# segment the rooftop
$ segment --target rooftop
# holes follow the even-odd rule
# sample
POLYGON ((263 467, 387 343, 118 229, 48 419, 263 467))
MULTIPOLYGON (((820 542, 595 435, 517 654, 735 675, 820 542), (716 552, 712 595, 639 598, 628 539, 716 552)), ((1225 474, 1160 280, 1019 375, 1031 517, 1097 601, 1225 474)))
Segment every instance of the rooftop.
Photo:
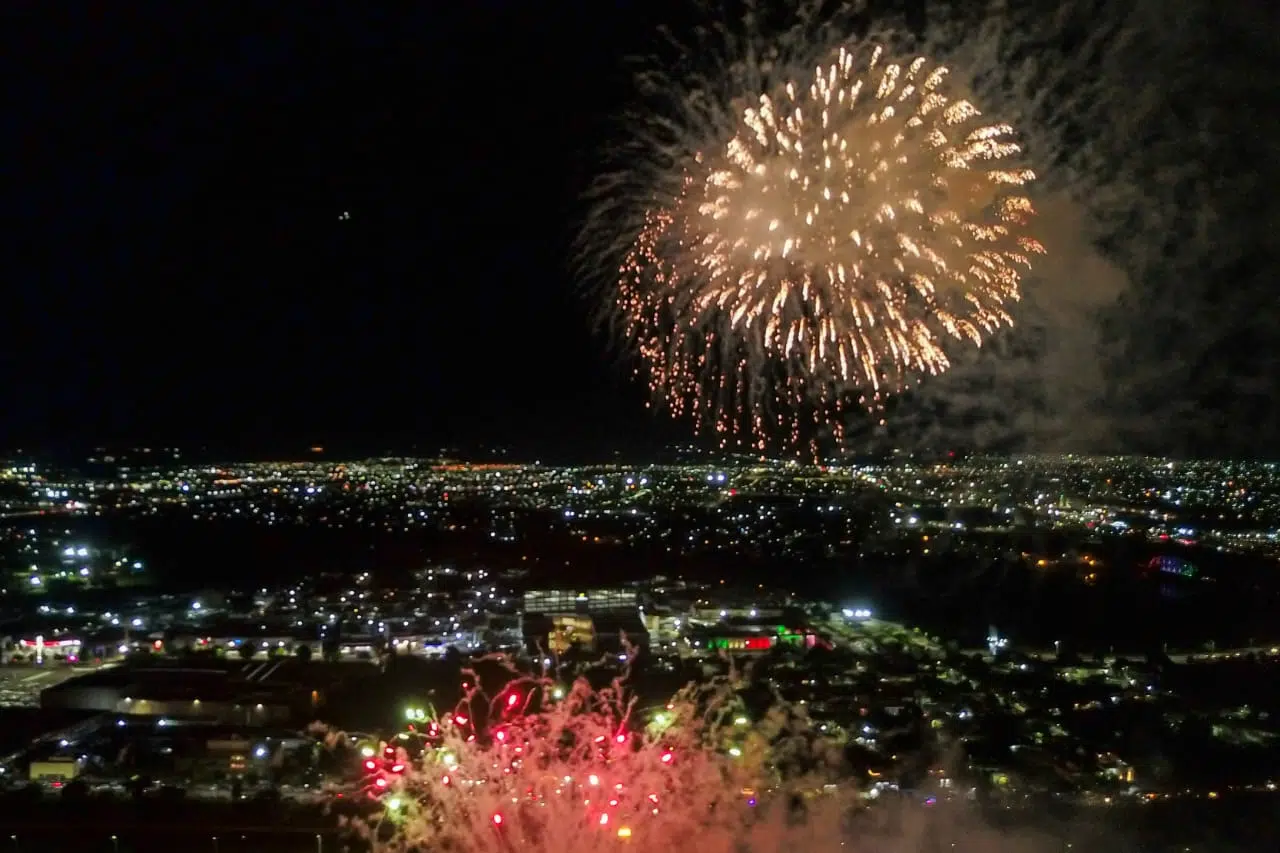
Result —
POLYGON ((103 667, 53 686, 46 693, 92 689, 112 689, 129 698, 159 700, 182 699, 199 699, 204 701, 247 700, 268 696, 289 689, 315 689, 330 686, 346 678, 368 672, 369 664, 305 662, 290 658, 273 661, 203 660, 196 663, 163 660, 103 667))

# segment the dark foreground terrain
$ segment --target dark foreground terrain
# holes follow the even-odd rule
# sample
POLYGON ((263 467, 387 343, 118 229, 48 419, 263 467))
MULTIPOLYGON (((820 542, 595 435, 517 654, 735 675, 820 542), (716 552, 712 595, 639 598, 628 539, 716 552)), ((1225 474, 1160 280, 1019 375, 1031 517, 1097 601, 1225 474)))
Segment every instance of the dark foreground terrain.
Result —
MULTIPOLYGON (((928 850, 985 853, 985 848, 1011 843, 1029 853, 1134 853, 1252 853, 1280 849, 1280 816, 1274 796, 1252 796, 1208 802, 1141 805, 1055 814, 1056 808, 1035 806, 1013 809, 997 808, 979 816, 964 806, 925 808, 916 805, 899 811, 874 808, 864 836, 868 842, 864 851, 903 847, 905 853, 928 850)), ((36 803, 0 802, 0 850, 18 853, 248 853, 357 853, 369 849, 338 828, 333 814, 263 803, 247 803, 240 806, 191 803, 138 802, 72 804, 49 800, 36 803)))

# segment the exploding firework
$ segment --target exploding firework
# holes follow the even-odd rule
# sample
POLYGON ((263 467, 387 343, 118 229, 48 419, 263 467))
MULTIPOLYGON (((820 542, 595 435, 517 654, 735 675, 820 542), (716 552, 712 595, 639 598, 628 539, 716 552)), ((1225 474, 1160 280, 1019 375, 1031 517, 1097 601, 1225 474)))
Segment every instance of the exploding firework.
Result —
POLYGON ((596 691, 581 681, 565 689, 550 679, 513 680, 492 697, 473 687, 456 709, 431 726, 432 744, 416 758, 392 741, 393 772, 378 775, 370 787, 383 809, 381 818, 353 826, 377 851, 518 849, 570 853, 636 843, 651 848, 684 849, 693 843, 707 853, 795 843, 816 850, 836 849, 844 836, 838 825, 857 802, 852 787, 825 787, 832 763, 802 718, 777 710, 751 722, 734 703, 730 686, 689 688, 664 705, 642 710, 619 683, 596 691))
POLYGON ((918 378, 948 369, 947 340, 980 346, 987 335, 1014 322, 1009 309, 1021 296, 1021 278, 1043 246, 1028 232, 1034 209, 1023 189, 1035 176, 1021 161, 1021 148, 1010 125, 985 119, 977 106, 949 86, 949 70, 921 56, 894 57, 883 45, 838 46, 808 77, 789 79, 732 109, 737 123, 728 139, 713 140, 673 167, 681 172, 674 197, 655 199, 620 268, 615 295, 620 323, 641 356, 652 390, 671 410, 719 433, 723 444, 764 446, 778 434, 800 444, 803 419, 840 431, 839 413, 853 400, 871 409, 918 378))

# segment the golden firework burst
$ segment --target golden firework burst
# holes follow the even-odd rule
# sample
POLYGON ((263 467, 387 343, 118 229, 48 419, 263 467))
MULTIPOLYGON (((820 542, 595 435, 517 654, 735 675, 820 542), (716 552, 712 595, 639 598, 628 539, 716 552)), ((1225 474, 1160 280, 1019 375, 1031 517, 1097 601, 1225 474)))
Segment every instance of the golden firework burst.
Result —
POLYGON ((701 153, 687 164, 680 194, 651 209, 620 270, 617 300, 628 333, 642 357, 653 390, 677 416, 688 415, 721 433, 725 444, 765 445, 780 430, 798 442, 803 417, 840 429, 839 413, 848 399, 873 407, 918 377, 948 369, 947 339, 978 346, 994 331, 1013 322, 1008 308, 1021 297, 1021 276, 1043 247, 1028 231, 1034 210, 1023 188, 1036 176, 1020 163, 1021 149, 1009 124, 987 122, 974 104, 949 89, 948 69, 919 56, 904 62, 887 58, 882 46, 842 47, 804 83, 793 80, 741 107, 737 130, 721 148, 701 153))

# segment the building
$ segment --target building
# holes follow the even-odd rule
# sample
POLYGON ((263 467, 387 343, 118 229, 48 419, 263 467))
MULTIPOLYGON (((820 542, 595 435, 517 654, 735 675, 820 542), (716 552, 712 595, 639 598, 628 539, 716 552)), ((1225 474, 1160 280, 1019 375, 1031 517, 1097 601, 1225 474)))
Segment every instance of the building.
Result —
POLYGON ((626 647, 635 650, 647 649, 649 642, 649 634, 640 618, 638 611, 617 611, 591 614, 533 614, 524 620, 524 635, 526 647, 534 654, 542 653, 563 654, 575 647, 587 652, 622 652, 626 647))
POLYGON ((690 642, 695 652, 760 654, 781 646, 804 649, 826 644, 815 632, 806 628, 788 628, 784 626, 726 626, 694 629, 690 636, 690 642))
POLYGON ((64 756, 55 756, 44 760, 32 761, 29 766, 28 777, 30 781, 37 782, 64 783, 74 779, 79 775, 80 764, 72 758, 64 756))
POLYGON ((649 633, 642 620, 639 596, 636 590, 627 588, 598 588, 583 590, 530 590, 525 593, 522 629, 526 645, 529 649, 561 654, 575 647, 591 652, 621 650, 625 643, 633 648, 648 647, 649 633))
POLYGON ((569 613, 592 613, 605 611, 634 610, 638 609, 640 603, 636 589, 616 589, 560 590, 531 590, 524 593, 524 613, 556 614, 569 613))
POLYGON ((595 613, 590 616, 596 651, 605 652, 643 651, 649 647, 649 633, 642 620, 638 611, 615 611, 595 613))

